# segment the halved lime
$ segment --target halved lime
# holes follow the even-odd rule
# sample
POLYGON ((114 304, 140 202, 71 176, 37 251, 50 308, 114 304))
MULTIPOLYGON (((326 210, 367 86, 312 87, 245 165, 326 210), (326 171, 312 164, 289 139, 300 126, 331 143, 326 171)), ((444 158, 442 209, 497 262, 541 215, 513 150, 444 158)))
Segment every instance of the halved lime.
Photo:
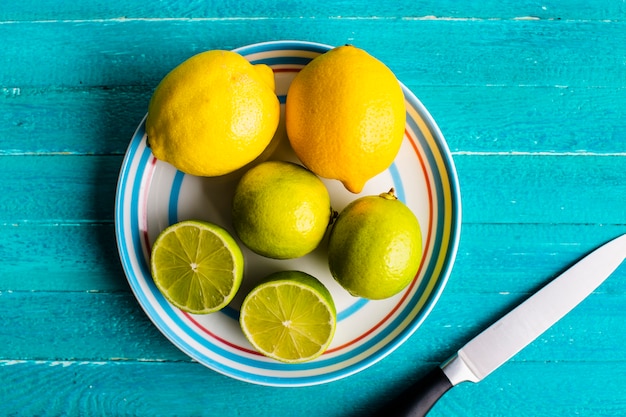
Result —
POLYGON ((171 225, 161 232, 154 243, 151 253, 151 273, 156 286, 170 303, 184 311, 196 314, 207 314, 220 310, 232 300, 240 286, 243 275, 243 255, 237 243, 226 230, 214 224, 202 221, 188 220, 171 225))
POLYGON ((336 329, 336 310, 330 292, 319 280, 303 272, 297 271, 282 271, 270 275, 250 292, 244 300, 240 312, 240 325, 249 342, 262 354, 282 362, 297 363, 308 361, 320 356, 330 345, 336 329))

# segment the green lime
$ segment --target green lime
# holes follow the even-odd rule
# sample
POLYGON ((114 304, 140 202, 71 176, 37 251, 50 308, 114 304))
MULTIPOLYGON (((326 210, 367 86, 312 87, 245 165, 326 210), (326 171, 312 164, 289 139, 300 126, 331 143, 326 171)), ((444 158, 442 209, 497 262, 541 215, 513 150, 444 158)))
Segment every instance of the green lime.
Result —
POLYGON ((369 299, 382 299, 390 297, 402 291, 416 275, 422 258, 422 243, 420 226, 414 213, 395 196, 392 189, 389 193, 384 193, 378 196, 368 196, 359 198, 348 205, 339 215, 334 224, 329 237, 329 266, 332 275, 338 283, 353 295, 369 299))
POLYGON ((328 289, 318 280, 312 276, 300 271, 282 271, 270 275, 250 292, 243 301, 240 313, 240 325, 246 337, 255 348, 264 355, 282 362, 297 363, 308 361, 320 356, 328 347, 334 335, 337 321, 335 305, 328 289))
POLYGON ((236 188, 232 208, 233 225, 237 234, 243 243, 253 251, 264 256, 277 259, 288 259, 300 257, 314 250, 319 244, 324 236, 331 218, 331 210, 329 193, 321 180, 313 173, 301 166, 293 163, 280 161, 269 161, 260 164, 248 171, 241 179, 236 188))
POLYGON ((212 223, 190 220, 180 222, 167 227, 157 238, 152 248, 150 264, 154 282, 166 299, 175 306, 186 312, 197 314, 205 314, 217 311, 226 306, 234 297, 242 282, 244 260, 239 246, 226 230, 212 223))

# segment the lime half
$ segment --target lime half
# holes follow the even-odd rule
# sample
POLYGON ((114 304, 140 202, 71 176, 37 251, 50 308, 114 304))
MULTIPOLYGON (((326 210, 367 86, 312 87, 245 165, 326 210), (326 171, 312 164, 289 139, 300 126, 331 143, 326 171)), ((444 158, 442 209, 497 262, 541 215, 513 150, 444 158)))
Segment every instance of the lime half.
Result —
POLYGON ((282 362, 297 363, 308 361, 320 356, 330 345, 336 329, 336 309, 330 293, 324 285, 314 277, 299 271, 281 271, 271 275, 253 289, 244 300, 240 312, 240 325, 246 337, 257 350, 264 355, 282 362))
POLYGON ((188 220, 168 226, 155 240, 151 253, 151 273, 156 286, 170 303, 184 311, 196 314, 208 314, 222 309, 233 299, 242 282, 244 261, 241 250, 233 238, 225 229, 208 222, 188 220))

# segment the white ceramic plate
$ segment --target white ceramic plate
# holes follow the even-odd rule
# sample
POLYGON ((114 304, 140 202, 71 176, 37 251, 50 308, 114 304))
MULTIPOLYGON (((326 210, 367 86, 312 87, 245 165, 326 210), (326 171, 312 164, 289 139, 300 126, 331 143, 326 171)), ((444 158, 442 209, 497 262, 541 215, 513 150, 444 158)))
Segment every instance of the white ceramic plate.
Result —
MULTIPOLYGON (((230 206, 234 188, 241 172, 218 178, 200 178, 183 174, 168 164, 155 159, 147 145, 143 119, 130 143, 120 173, 116 197, 115 225, 119 254, 131 288, 146 313, 163 334, 190 357, 216 371, 237 379, 259 384, 277 386, 302 386, 324 383, 351 375, 373 364, 393 351, 419 327, 433 307, 444 288, 455 258, 460 233, 461 211, 459 187, 453 162, 444 139, 434 121, 419 100, 403 85, 407 109, 407 122, 405 136, 399 155, 389 169, 368 182, 361 195, 379 194, 394 187, 399 198, 407 204, 417 216, 422 228, 424 251, 423 263, 415 279, 405 291, 387 300, 371 301, 353 297, 334 282, 328 270, 324 243, 313 253, 295 260, 277 261, 258 256, 243 247, 246 265, 243 284, 237 296, 226 309, 209 315, 199 316, 182 312, 168 303, 162 296, 152 281, 148 267, 150 248, 156 237, 167 225, 187 219, 202 219, 220 224, 235 236, 230 220, 230 206), (238 325, 239 306, 245 295, 257 281, 273 271, 297 268, 317 277, 329 288, 337 306, 338 322, 335 338, 326 353, 317 359, 303 364, 285 364, 260 356, 247 342, 238 325)), ((235 50, 252 62, 269 64, 275 72, 278 95, 283 106, 288 87, 295 74, 310 60, 332 47, 315 43, 295 41, 279 41, 251 45, 235 50)), ((349 193, 337 181, 326 181, 334 210, 340 211, 346 204, 359 196, 349 193)), ((290 149, 281 123, 270 159, 297 160, 290 149)))

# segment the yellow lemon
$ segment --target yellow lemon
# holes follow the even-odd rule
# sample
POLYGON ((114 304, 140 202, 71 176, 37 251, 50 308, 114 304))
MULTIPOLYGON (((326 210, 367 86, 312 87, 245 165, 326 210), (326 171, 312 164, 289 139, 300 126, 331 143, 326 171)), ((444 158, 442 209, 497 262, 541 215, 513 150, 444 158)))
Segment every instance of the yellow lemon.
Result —
POLYGON ((263 64, 253 65, 240 55, 230 51, 214 50, 198 54, 186 60, 166 75, 156 88, 150 101, 146 123, 146 131, 150 148, 157 159, 168 162, 184 173, 200 176, 220 176, 236 170, 257 158, 272 140, 279 122, 280 106, 276 93, 272 69, 263 64))
POLYGON ((291 146, 302 163, 319 176, 341 181, 348 190, 355 193, 360 192, 367 181, 389 167, 398 153, 404 136, 406 113, 403 94, 400 84, 390 69, 363 50, 350 45, 335 48, 315 58, 298 73, 289 88, 286 100, 286 129, 291 146))

